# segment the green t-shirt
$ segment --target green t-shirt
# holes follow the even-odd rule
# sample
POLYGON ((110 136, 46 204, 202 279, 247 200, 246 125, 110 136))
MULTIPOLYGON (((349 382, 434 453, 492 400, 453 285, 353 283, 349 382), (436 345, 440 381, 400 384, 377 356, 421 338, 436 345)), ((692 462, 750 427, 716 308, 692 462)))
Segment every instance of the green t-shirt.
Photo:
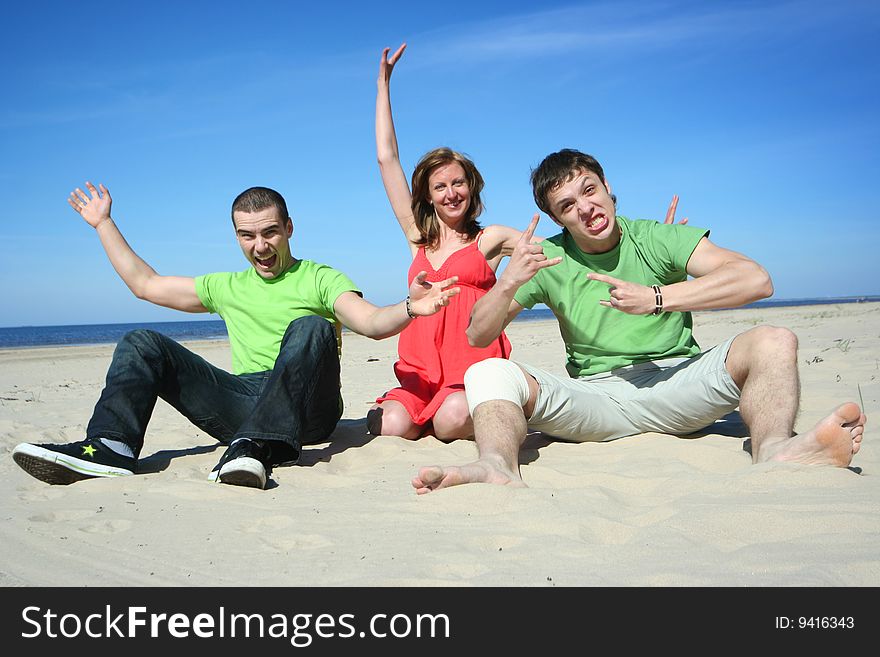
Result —
POLYGON ((564 256, 558 265, 543 269, 517 291, 514 298, 522 307, 531 308, 537 303, 545 303, 557 317, 567 354, 566 370, 573 378, 610 371, 616 368, 650 360, 697 355, 700 350, 692 334, 692 316, 686 312, 671 312, 658 315, 630 315, 598 303, 609 298, 609 284, 585 278, 589 272, 595 272, 638 284, 663 286, 687 280, 686 265, 698 243, 710 231, 686 225, 665 225, 658 222, 617 217, 622 239, 612 251, 601 254, 586 254, 579 249, 566 230, 542 243, 544 254, 549 258, 564 256))
POLYGON ((328 266, 307 260, 299 260, 280 277, 265 280, 252 268, 236 273, 215 273, 197 277, 195 281, 197 294, 202 303, 210 312, 218 314, 224 319, 228 330, 234 374, 241 374, 271 370, 279 353, 281 341, 290 322, 304 316, 317 315, 336 323, 334 305, 339 295, 347 291, 360 292, 348 277, 328 266))

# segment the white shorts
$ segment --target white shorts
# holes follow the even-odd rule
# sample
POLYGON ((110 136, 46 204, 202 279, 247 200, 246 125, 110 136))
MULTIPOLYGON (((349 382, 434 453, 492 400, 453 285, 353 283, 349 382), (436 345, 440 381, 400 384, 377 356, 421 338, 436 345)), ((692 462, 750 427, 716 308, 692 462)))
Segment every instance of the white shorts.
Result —
MULTIPOLYGON (((696 432, 737 409, 741 392, 725 367, 726 358, 734 337, 725 342, 692 358, 680 358, 642 363, 613 370, 609 372, 575 379, 559 376, 522 363, 516 363, 537 380, 539 388, 534 411, 528 422, 529 430, 537 430, 560 439, 574 441, 605 441, 645 432, 656 432, 680 435, 696 432)), ((486 400, 490 395, 483 391, 481 397, 486 400)))

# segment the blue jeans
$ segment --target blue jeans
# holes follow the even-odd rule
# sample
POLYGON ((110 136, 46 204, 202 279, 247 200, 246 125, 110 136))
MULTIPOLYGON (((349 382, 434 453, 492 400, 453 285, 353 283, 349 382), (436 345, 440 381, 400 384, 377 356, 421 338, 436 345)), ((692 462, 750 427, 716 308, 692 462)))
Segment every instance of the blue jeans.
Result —
POLYGON ((295 320, 287 327, 274 368, 263 372, 235 375, 218 368, 164 335, 150 330, 139 329, 127 333, 116 347, 103 391, 87 428, 87 438, 107 438, 127 443, 137 457, 142 449, 147 426, 157 399, 161 397, 203 431, 225 444, 239 437, 262 439, 271 447, 272 464, 296 461, 302 444, 321 442, 331 434, 341 416, 340 366, 334 326, 322 317, 310 316, 295 320))

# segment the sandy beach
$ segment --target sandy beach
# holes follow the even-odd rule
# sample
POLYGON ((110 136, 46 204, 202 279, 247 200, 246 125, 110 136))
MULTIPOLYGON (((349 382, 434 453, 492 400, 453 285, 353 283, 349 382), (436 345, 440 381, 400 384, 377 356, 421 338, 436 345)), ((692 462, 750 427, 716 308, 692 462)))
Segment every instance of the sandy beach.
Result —
MULTIPOLYGON (((224 450, 162 402, 157 405, 140 460, 141 476, 84 481, 70 486, 49 486, 25 474, 9 453, 19 442, 64 442, 81 440, 111 357, 113 345, 0 350, 0 537, 4 557, 0 570, 1 586, 712 586, 879 586, 880 577, 880 456, 873 422, 880 421, 880 303, 855 303, 847 304, 694 313, 697 338, 704 349, 764 322, 789 328, 799 335, 802 406, 796 429, 805 431, 842 401, 862 401, 869 419, 862 448, 849 469, 772 463, 754 466, 744 448, 746 429, 734 416, 686 439, 651 433, 602 444, 568 444, 531 437, 521 460, 526 490, 474 484, 417 496, 409 482, 420 465, 464 463, 476 454, 473 442, 367 436, 364 418, 375 397, 395 384, 396 338, 378 342, 346 334, 342 362, 344 416, 330 442, 305 448, 300 465, 275 469, 267 491, 212 484, 205 478, 224 450), (229 563, 265 564, 264 568, 228 568, 229 563)), ((515 322, 508 330, 514 358, 563 373, 563 349, 555 321, 515 322)), ((226 342, 193 342, 186 345, 220 367, 231 367, 226 342)))

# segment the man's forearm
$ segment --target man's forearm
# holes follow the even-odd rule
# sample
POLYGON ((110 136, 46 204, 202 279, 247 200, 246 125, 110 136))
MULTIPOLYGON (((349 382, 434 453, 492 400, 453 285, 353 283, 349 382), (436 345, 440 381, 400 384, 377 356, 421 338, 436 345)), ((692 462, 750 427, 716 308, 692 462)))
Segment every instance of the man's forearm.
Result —
POLYGON ((494 287, 476 302, 472 310, 466 334, 470 345, 476 347, 486 347, 501 335, 506 323, 510 306, 517 288, 511 287, 499 281, 494 287))
POLYGON ((701 277, 662 287, 663 303, 663 311, 694 311, 738 307, 771 296, 773 292, 772 280, 766 270, 755 262, 748 260, 735 260, 701 277))
POLYGON ((378 307, 362 321, 359 327, 349 326, 364 336, 377 340, 383 339, 399 334, 412 320, 407 312, 405 300, 390 306, 378 307))

